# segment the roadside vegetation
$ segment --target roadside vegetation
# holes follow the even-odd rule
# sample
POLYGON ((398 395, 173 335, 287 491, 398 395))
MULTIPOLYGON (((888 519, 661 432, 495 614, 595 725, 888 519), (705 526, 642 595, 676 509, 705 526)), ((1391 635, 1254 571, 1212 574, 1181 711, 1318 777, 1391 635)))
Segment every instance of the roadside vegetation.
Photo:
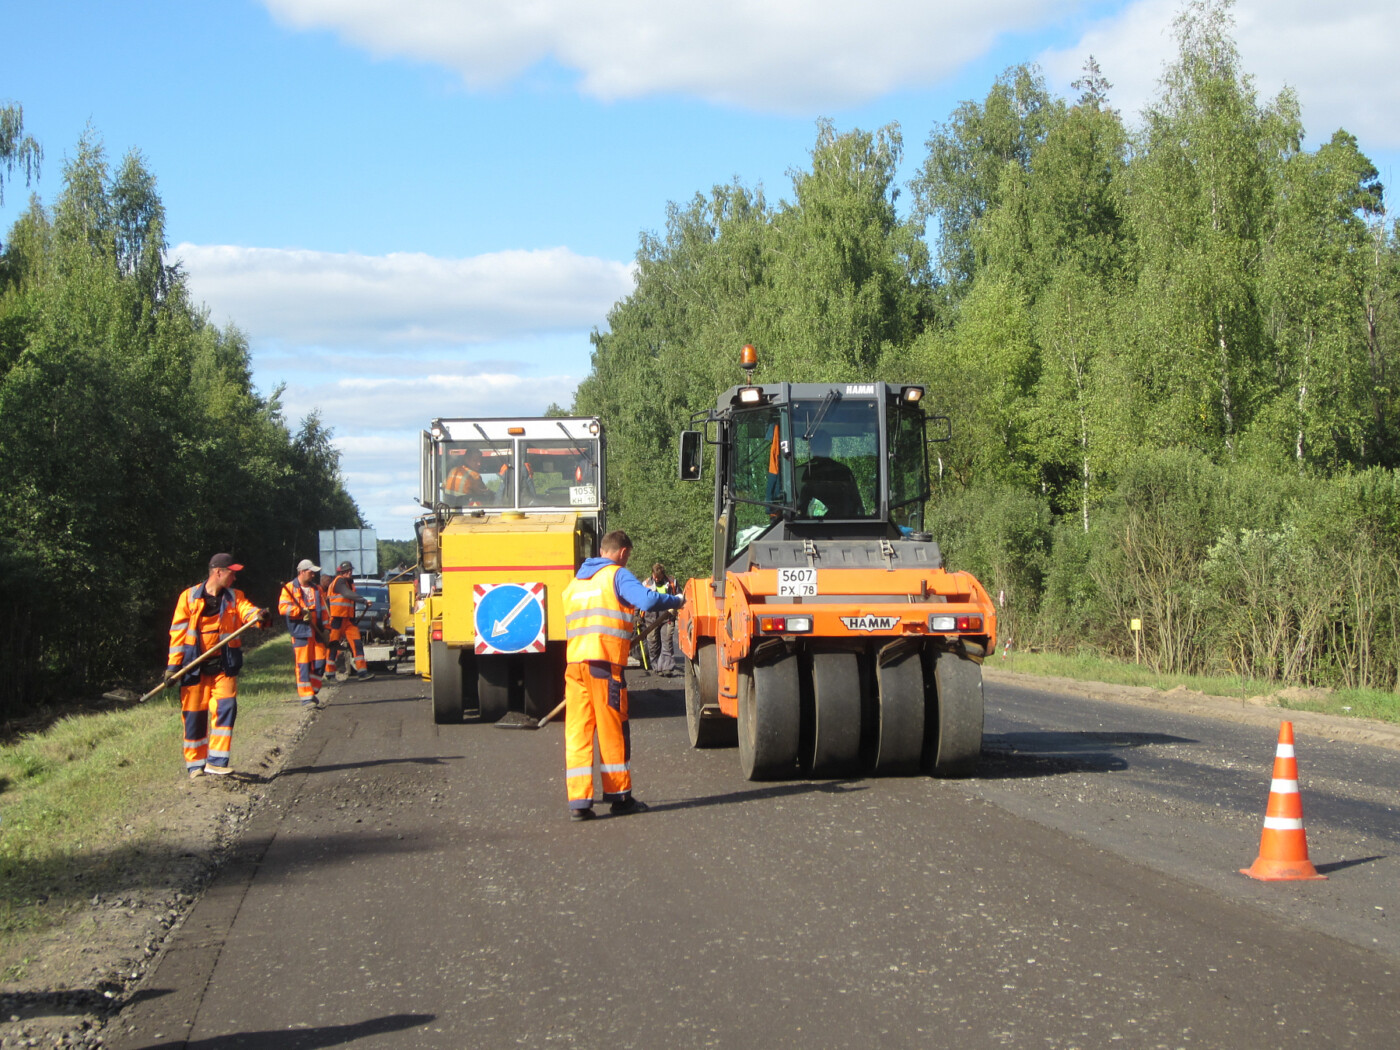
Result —
POLYGON ((1100 656, 1046 652, 1013 652, 994 655, 986 664, 990 669, 1046 677, 1057 677, 1077 681, 1150 688, 1164 692, 1180 689, 1212 696, 1245 700, 1262 699, 1284 710, 1308 711, 1342 717, 1365 718, 1400 725, 1400 696, 1392 691, 1359 688, 1313 689, 1283 686, 1279 683, 1241 677, 1205 676, 1163 673, 1145 665, 1100 656))
MULTIPOLYGON (((145 704, 107 712, 74 714, 0 746, 0 882, 6 889, 0 900, 0 981, 17 979, 24 966, 23 954, 15 958, 15 946, 62 922, 95 895, 135 889, 147 878, 159 883, 169 874, 151 870, 153 862, 181 844, 168 837, 189 815, 171 816, 190 807, 192 794, 217 796, 228 788, 221 783, 187 780, 183 765, 177 688, 168 689, 145 704)), ((285 634, 251 651, 239 678, 239 711, 235 731, 233 762, 236 778, 260 757, 270 737, 286 736, 302 717, 301 705, 283 702, 292 691, 290 643, 285 634)))
MULTIPOLYGON (((248 340, 237 329, 212 326, 202 304, 191 301, 179 261, 167 258, 164 208, 143 157, 133 150, 114 169, 94 131, 86 131, 60 169, 61 189, 50 205, 34 195, 0 246, 0 564, 0 721, 50 702, 101 691, 164 666, 167 629, 176 593, 201 579, 211 554, 229 550, 248 567, 238 584, 257 601, 270 602, 300 556, 316 556, 318 529, 359 525, 359 512, 343 485, 330 433, 314 412, 293 429, 284 418, 278 390, 265 397, 254 389, 248 340)), ((38 177, 43 157, 39 144, 24 133, 20 106, 0 105, 0 195, 8 179, 38 177)))
POLYGON ((1035 67, 1015 66, 933 128, 901 215, 902 134, 898 126, 842 133, 823 121, 808 163, 781 202, 736 181, 671 206, 665 232, 642 237, 635 291, 611 311, 572 408, 607 420, 610 444, 610 520, 677 575, 708 575, 713 490, 676 481, 676 434, 741 377, 738 348, 752 341, 761 355, 756 382, 880 380, 926 384, 926 408, 951 420, 952 440, 932 446, 934 490, 925 518, 950 567, 973 571, 998 602, 1000 633, 1014 648, 1140 661, 1162 677, 1209 676, 1231 681, 1395 694, 1400 678, 1400 249, 1377 170, 1345 128, 1306 135, 1293 93, 1261 99, 1236 50, 1228 1, 1188 2, 1176 24, 1178 52, 1144 114, 1126 117, 1112 106, 1112 88, 1090 58, 1070 100, 1053 96, 1035 67))

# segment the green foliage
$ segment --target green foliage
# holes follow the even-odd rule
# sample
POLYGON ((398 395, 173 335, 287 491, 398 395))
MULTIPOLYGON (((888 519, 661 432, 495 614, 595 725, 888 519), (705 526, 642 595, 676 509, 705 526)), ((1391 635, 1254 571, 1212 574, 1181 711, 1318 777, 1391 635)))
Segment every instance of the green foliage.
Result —
POLYGON ((383 573, 399 567, 413 568, 418 560, 416 540, 389 540, 380 538, 377 542, 378 563, 383 573))
POLYGON ((17 168, 24 172, 26 184, 39 177, 43 155, 41 147, 33 137, 25 134, 23 128, 23 109, 17 104, 0 106, 0 176, 0 205, 4 202, 4 178, 13 176, 17 168))
POLYGON ((1051 550, 1052 518, 1047 504, 1023 488, 1006 484, 985 486, 940 502, 927 525, 938 538, 948 568, 973 572, 999 606, 999 632, 1015 637, 1028 628, 1038 610, 1051 550))
POLYGON ((264 399, 253 389, 248 346, 237 330, 216 330, 191 302, 177 267, 165 261, 164 208, 140 154, 129 153, 113 176, 100 143, 88 132, 63 170, 63 188, 49 213, 36 200, 10 231, 0 281, 0 479, 0 654, 12 671, 0 688, 0 714, 13 715, 66 692, 93 692, 164 665, 165 632, 176 591, 202 577, 210 553, 233 550, 248 567, 239 584, 256 603, 273 605, 278 581, 290 576, 297 552, 315 551, 317 528, 356 525, 360 517, 340 481, 337 455, 314 413, 294 436, 283 422, 277 398, 264 399))

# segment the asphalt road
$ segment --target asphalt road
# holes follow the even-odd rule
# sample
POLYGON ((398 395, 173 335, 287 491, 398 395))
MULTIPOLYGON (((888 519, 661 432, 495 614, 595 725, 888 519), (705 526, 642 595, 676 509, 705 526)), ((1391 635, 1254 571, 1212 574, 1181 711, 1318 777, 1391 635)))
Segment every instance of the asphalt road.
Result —
POLYGON ((571 824, 564 805, 562 727, 517 732, 481 725, 434 727, 424 684, 407 675, 346 686, 316 721, 227 865, 109 1031, 116 1047, 264 1048, 361 1047, 801 1048, 848 1047, 1302 1047, 1395 1045, 1400 948, 1389 917, 1398 910, 1396 751, 1299 738, 1299 767, 1312 857, 1329 881, 1262 885, 1237 874, 1256 853, 1277 729, 990 685, 984 775, 964 782, 912 778, 751 785, 740 778, 736 752, 688 749, 678 680, 633 679, 634 779, 650 813, 571 824))

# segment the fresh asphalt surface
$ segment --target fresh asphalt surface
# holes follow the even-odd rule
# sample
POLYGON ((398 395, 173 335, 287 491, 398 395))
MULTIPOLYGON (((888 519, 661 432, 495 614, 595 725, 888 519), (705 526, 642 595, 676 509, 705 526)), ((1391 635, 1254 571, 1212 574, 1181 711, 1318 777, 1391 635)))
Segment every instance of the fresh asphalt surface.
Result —
POLYGON ((1298 736, 1300 776, 1312 858, 1329 881, 1261 884, 1237 874, 1256 854, 1278 728, 1043 693, 989 680, 983 774, 966 782, 914 778, 754 784, 741 780, 736 752, 688 749, 679 681, 632 676, 634 779, 650 813, 571 824, 564 808, 562 730, 433 725, 426 684, 408 674, 340 687, 268 793, 236 851, 108 1033, 108 1045, 127 1048, 502 1047, 664 1048, 1027 1047, 1294 1047, 1395 1045, 1400 966, 1397 751, 1298 736))

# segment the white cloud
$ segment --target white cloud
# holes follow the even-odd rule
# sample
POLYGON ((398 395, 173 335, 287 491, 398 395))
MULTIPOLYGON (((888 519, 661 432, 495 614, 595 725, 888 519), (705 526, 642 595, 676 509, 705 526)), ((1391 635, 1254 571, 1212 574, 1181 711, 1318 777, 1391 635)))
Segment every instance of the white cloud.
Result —
POLYGON ((410 374, 393 377, 342 374, 342 378, 320 381, 315 376, 341 374, 325 367, 320 354, 312 354, 303 362, 306 371, 289 375, 283 401, 288 418, 295 421, 316 409, 334 433, 333 442, 341 454, 341 468, 348 488, 366 518, 384 538, 411 538, 419 485, 419 434, 434 417, 539 416, 551 402, 569 406, 580 376, 558 374, 535 376, 483 370, 469 363, 440 360, 425 363, 410 374))
MULTIPOLYGON (((1235 7, 1236 38, 1244 71, 1253 75, 1261 102, 1272 99, 1286 85, 1297 90, 1310 146, 1324 142, 1340 126, 1360 137, 1363 148, 1400 148, 1400 79, 1393 75, 1394 56, 1400 48, 1400 7, 1391 0, 1354 0, 1343 7, 1306 0, 1239 0, 1235 7)), ((1177 52, 1171 24, 1183 5, 1180 0, 1138 0, 1113 16, 1094 24, 1073 47, 1045 52, 1039 59, 1055 88, 1068 92, 1068 84, 1078 77, 1085 58, 1092 53, 1113 85, 1110 101, 1132 121, 1155 96, 1163 67, 1177 52)))
POLYGON ((381 256, 184 243, 174 247, 173 256, 184 264, 193 297, 208 304, 217 323, 231 320, 254 339, 271 339, 283 344, 372 348, 460 345, 538 334, 601 327, 612 304, 633 290, 631 264, 578 255, 564 248, 505 251, 461 259, 444 259, 420 253, 397 253, 381 256))
POLYGON ((744 0, 712 0, 703 6, 684 0, 262 0, 272 15, 298 29, 328 29, 379 57, 403 57, 439 64, 457 72, 470 87, 504 84, 540 62, 552 61, 578 74, 581 92, 605 100, 677 93, 729 105, 803 113, 864 103, 892 90, 932 85, 990 49, 1001 34, 1032 29, 1083 3, 1066 4, 1060 0, 944 0, 872 0, 856 5, 843 0, 775 0, 759 5, 744 0))

